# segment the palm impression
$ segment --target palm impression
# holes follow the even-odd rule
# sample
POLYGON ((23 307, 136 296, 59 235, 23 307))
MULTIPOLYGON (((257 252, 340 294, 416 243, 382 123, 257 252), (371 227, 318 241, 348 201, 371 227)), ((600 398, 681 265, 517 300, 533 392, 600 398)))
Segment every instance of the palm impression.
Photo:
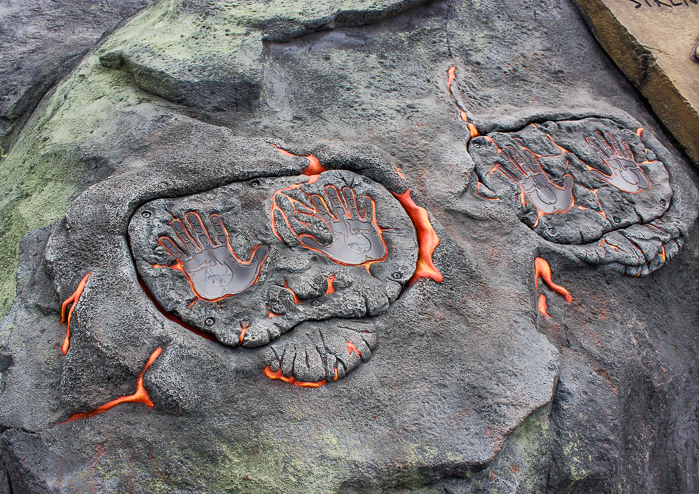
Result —
POLYGON ((294 233, 304 247, 323 254, 334 262, 342 265, 355 266, 381 261, 387 257, 387 250, 381 234, 381 229, 376 222, 375 201, 369 196, 364 196, 362 212, 360 211, 355 191, 349 187, 343 187, 341 193, 333 184, 324 188, 323 195, 317 194, 307 195, 313 208, 306 207, 305 203, 297 201, 280 191, 275 196, 275 206, 283 218, 286 225, 293 231, 287 212, 291 209, 295 218, 306 226, 310 226, 313 219, 320 219, 326 228, 330 230, 332 238, 328 244, 319 239, 320 233, 294 233))

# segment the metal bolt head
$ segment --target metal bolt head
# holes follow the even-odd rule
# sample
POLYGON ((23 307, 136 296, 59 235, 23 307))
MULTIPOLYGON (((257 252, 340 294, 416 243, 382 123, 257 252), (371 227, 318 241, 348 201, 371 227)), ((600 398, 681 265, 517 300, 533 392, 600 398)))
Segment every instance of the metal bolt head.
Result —
POLYGON ((141 213, 142 217, 147 219, 151 217, 152 213, 149 211, 144 211, 141 213))
POLYGON ((215 319, 212 317, 207 317, 204 322, 206 326, 210 326, 209 327, 215 324, 215 319))
POLYGON ((620 223, 621 221, 622 220, 618 217, 614 217, 613 219, 615 223, 620 223))
POLYGON ((401 279, 403 276, 404 275, 400 272, 394 272, 392 275, 393 278, 396 279, 401 279))

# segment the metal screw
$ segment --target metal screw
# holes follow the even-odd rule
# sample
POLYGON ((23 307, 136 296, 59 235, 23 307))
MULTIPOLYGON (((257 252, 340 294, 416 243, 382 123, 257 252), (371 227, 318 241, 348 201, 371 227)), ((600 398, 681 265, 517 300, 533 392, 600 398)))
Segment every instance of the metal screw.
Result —
POLYGON ((403 276, 404 275, 400 272, 394 272, 392 275, 394 279, 401 279, 403 276))
POLYGON ((660 202, 662 206, 666 206, 667 203, 665 199, 661 199, 660 202))
POLYGON ((316 307, 320 306, 321 304, 322 303, 318 300, 314 300, 312 303, 313 306, 316 307))
POLYGON ((479 142, 475 142, 473 145, 475 146, 473 147, 480 148, 480 146, 481 146, 479 142))
POLYGON ((613 219, 615 223, 620 223, 621 221, 622 220, 618 217, 614 217, 613 219))
POLYGON ((206 326, 210 326, 214 325, 215 321, 216 320, 212 317, 209 317, 205 319, 205 324, 206 326))
POLYGON ((260 186, 260 181, 256 180, 254 180, 250 182, 250 185, 254 188, 256 188, 260 186))
POLYGON ((556 228, 550 228, 550 233, 552 234, 556 234, 557 231, 556 228))
POLYGON ((151 217, 151 212, 149 211, 144 211, 141 213, 143 218, 147 218, 146 219, 151 217))

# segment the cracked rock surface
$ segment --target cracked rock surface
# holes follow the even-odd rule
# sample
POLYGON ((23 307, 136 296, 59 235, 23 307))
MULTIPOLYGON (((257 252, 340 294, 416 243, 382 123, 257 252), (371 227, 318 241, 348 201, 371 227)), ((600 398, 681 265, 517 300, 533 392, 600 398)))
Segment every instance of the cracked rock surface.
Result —
POLYGON ((367 493, 471 494, 693 492, 697 491, 698 332, 699 254, 697 174, 595 41, 572 2, 492 1, 234 2, 229 1, 157 2, 109 35, 45 99, 0 165, 4 177, 1 208, 0 271, 3 318, 0 324, 0 493, 114 492, 367 493))

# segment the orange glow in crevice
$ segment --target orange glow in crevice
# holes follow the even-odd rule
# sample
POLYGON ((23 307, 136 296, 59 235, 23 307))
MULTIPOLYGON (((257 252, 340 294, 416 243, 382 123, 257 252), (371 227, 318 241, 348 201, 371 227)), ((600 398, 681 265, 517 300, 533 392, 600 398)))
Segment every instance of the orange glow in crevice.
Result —
POLYGON ((610 243, 605 239, 602 239, 598 244, 606 249, 606 246, 609 246, 612 250, 617 251, 619 251, 619 247, 616 246, 610 243))
POLYGON ((642 134, 645 130, 644 128, 640 127, 636 130, 637 137, 641 138, 642 134))
POLYGON ((69 348, 70 342, 70 324, 73 311, 84 290, 87 282, 92 272, 89 272, 83 277, 74 293, 62 303, 61 316, 61 322, 66 323, 66 310, 68 305, 72 304, 67 317, 67 331, 62 347, 62 352, 65 356, 69 348))
POLYGON ((241 328, 239 339, 239 345, 242 345, 246 331, 251 327, 251 323, 250 323, 246 321, 242 321, 240 324, 241 328))
POLYGON ((545 316, 549 318, 551 318, 550 314, 547 312, 547 308, 546 297, 544 294, 540 294, 538 301, 537 307, 540 313, 545 316))
POLYGON ((407 180, 403 173, 402 172, 402 168, 399 167, 395 169, 399 175, 399 176, 405 180, 407 180))
POLYGON ((348 353, 350 356, 353 352, 357 354, 360 358, 361 360, 361 355, 356 346, 352 343, 348 341, 346 342, 348 353))
POLYGON ((439 244, 440 240, 429 220, 429 216, 427 212, 424 208, 417 206, 411 197, 411 189, 408 189, 404 194, 393 194, 405 209, 413 224, 416 230, 418 239, 419 251, 416 270, 409 282, 411 285, 421 278, 429 278, 439 283, 444 279, 442 275, 433 264, 433 255, 436 248, 439 244))
POLYGON ((162 352, 162 348, 158 347, 151 355, 146 365, 137 380, 137 388, 135 393, 131 395, 121 397, 107 403, 90 412, 74 414, 68 420, 62 423, 67 423, 79 419, 90 417, 97 414, 102 413, 122 403, 143 403, 147 405, 149 409, 153 409, 154 405, 149 396, 143 384, 143 377, 145 372, 149 367, 162 352))
POLYGON ((451 89, 451 86, 455 79, 458 70, 456 66, 451 66, 448 70, 447 92, 451 97, 455 106, 458 108, 461 120, 465 122, 471 138, 474 138, 480 135, 480 134, 475 125, 471 121, 466 110, 462 107, 456 99, 451 89))
POLYGON ((334 294, 335 292, 334 283, 336 276, 336 274, 331 277, 329 276, 326 277, 327 281, 327 288, 325 294, 325 295, 334 294))
POLYGON ((286 279, 285 278, 284 287, 292 294, 295 305, 300 303, 300 300, 295 292, 288 287, 288 283, 286 279))
POLYGON ((267 318, 279 317, 282 315, 274 313, 272 311, 268 310, 268 316, 267 318))
POLYGON ((263 371, 265 375, 269 378, 273 380, 281 380, 299 387, 318 388, 324 385, 328 381, 324 380, 317 382, 303 382, 297 381, 292 377, 287 377, 283 375, 281 370, 273 373, 268 365, 263 371))
POLYGON ((666 262, 666 254, 664 246, 661 246, 661 250, 659 253, 659 255, 663 261, 664 262, 666 262))
POLYGON ((334 368, 334 379, 335 381, 339 379, 339 375, 338 370, 336 365, 334 368))
MULTIPOLYGON (((328 170, 322 166, 319 161, 318 158, 311 154, 302 157, 308 158, 309 164, 301 173, 310 177, 316 176, 325 171, 328 170)), ((287 156, 292 156, 301 157, 298 155, 296 155, 273 144, 271 145, 279 150, 283 154, 287 156)))
POLYGON ((211 341, 217 341, 214 336, 182 321, 172 314, 164 310, 164 309, 154 297, 139 274, 137 272, 137 277, 139 284, 146 295, 154 305, 159 312, 166 318, 171 321, 199 336, 211 341))
POLYGON ((572 300, 572 297, 568 291, 561 286, 554 283, 551 278, 552 275, 550 267, 547 261, 542 258, 538 257, 535 260, 535 289, 538 289, 538 282, 540 277, 550 289, 563 297, 569 304, 572 300))

